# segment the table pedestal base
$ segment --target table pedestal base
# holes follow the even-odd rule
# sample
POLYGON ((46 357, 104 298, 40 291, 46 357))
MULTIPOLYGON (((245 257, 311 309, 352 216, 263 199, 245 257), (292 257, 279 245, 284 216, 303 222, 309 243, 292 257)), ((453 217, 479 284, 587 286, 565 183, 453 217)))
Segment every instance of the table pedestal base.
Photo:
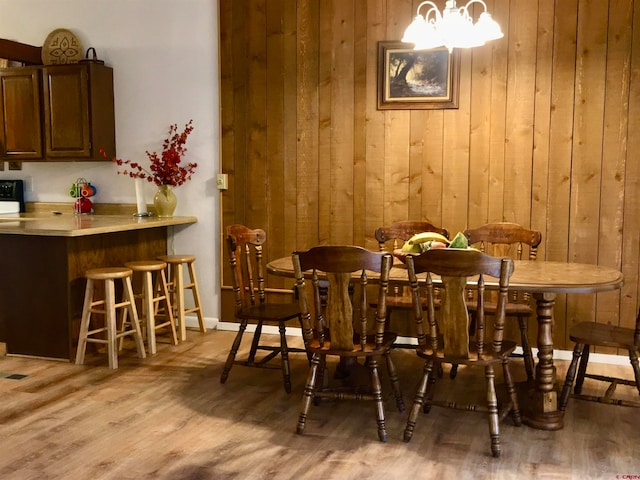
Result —
POLYGON ((564 426, 564 412, 557 410, 557 393, 555 390, 544 394, 536 390, 534 383, 523 382, 516 384, 518 398, 522 415, 523 423, 529 427, 544 430, 561 430, 564 426))

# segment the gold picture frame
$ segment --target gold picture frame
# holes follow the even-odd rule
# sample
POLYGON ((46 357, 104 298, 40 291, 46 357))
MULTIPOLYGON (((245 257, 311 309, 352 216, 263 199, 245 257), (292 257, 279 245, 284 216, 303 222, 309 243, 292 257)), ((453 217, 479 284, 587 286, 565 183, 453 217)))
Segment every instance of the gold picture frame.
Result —
POLYGON ((455 51, 451 53, 444 47, 427 50, 414 50, 411 44, 389 41, 383 41, 378 43, 378 109, 453 109, 458 108, 458 100, 460 57, 459 52, 455 51))

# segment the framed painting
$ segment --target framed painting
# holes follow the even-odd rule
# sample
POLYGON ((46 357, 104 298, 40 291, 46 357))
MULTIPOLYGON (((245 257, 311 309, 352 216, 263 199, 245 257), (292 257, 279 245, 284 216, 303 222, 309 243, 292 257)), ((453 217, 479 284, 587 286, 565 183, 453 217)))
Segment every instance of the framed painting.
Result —
POLYGON ((458 108, 458 96, 460 59, 459 52, 455 51, 451 54, 445 47, 427 50, 415 50, 408 43, 384 41, 378 43, 378 109, 451 109, 458 108))

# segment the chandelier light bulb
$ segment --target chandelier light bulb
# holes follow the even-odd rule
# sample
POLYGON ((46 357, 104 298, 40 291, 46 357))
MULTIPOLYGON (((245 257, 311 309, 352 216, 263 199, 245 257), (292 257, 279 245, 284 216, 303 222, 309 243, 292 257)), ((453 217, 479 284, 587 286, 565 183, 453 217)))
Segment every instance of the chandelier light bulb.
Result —
POLYGON ((502 38, 503 34, 499 25, 487 11, 486 4, 481 0, 471 0, 463 7, 456 7, 456 0, 447 0, 442 13, 438 10, 437 5, 431 1, 423 1, 418 7, 416 16, 406 30, 402 42, 413 43, 416 50, 429 49, 444 46, 451 52, 454 48, 469 48, 483 45, 488 41, 502 38), (469 11, 469 6, 474 3, 479 3, 485 8, 475 25, 469 11), (420 15, 420 9, 425 6, 430 7, 424 15, 420 15))

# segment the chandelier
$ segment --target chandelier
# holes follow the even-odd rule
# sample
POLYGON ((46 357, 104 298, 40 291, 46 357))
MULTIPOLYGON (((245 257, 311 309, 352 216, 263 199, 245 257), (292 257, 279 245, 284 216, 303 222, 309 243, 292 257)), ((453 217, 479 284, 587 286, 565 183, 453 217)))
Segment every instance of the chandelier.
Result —
POLYGON ((401 42, 415 43, 414 50, 430 49, 445 46, 450 52, 455 48, 469 48, 484 45, 487 41, 502 38, 503 34, 499 25, 487 11, 487 7, 483 0, 471 0, 463 7, 457 8, 455 0, 448 0, 441 14, 434 2, 426 1, 419 4, 416 16, 405 32, 401 42), (468 8, 474 3, 480 3, 484 8, 484 12, 480 14, 478 21, 474 24, 468 8), (420 15, 420 9, 424 6, 430 7, 424 16, 420 15))

